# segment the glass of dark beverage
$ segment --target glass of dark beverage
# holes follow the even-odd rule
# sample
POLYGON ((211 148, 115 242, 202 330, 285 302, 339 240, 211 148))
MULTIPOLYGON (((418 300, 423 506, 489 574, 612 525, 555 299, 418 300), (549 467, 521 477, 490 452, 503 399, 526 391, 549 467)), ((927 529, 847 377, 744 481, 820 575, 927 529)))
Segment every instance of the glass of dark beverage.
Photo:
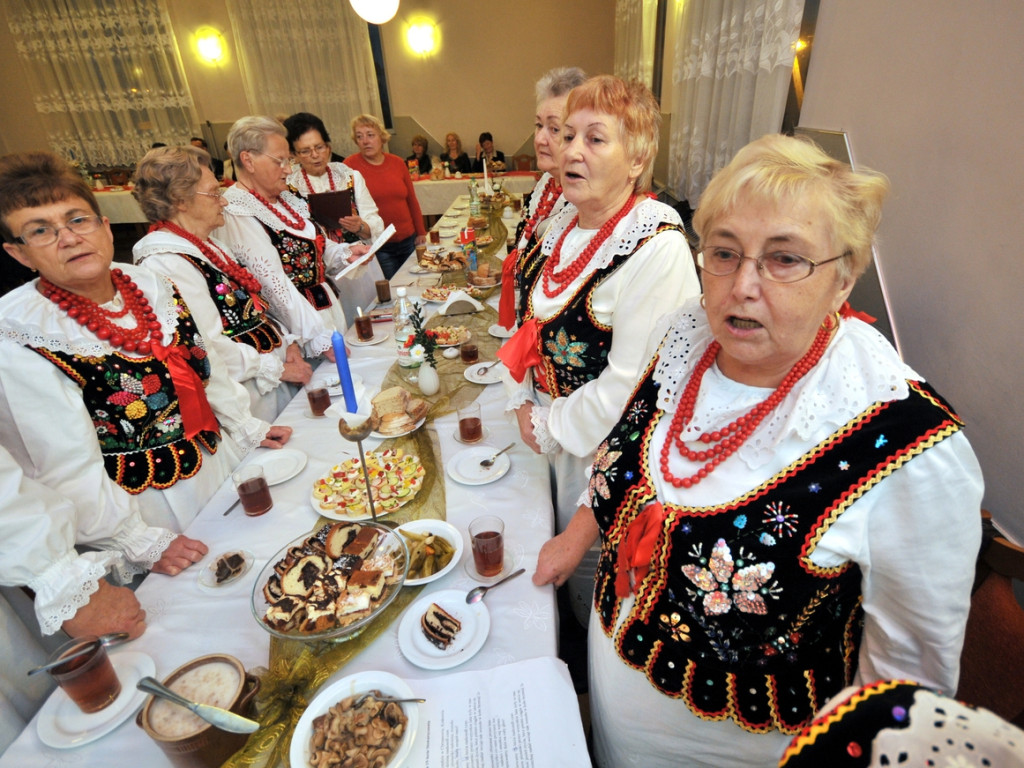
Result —
POLYGON ((474 402, 458 409, 459 436, 461 441, 465 443, 472 443, 480 441, 483 436, 483 431, 480 408, 478 402, 474 402))
POLYGON ((237 491, 246 516, 258 516, 264 514, 272 508, 273 502, 262 466, 258 464, 251 464, 236 469, 232 476, 237 491))
POLYGON ((321 379, 313 379, 304 386, 312 416, 318 418, 323 416, 325 411, 330 407, 331 403, 330 395, 325 381, 321 379))
POLYGON ((379 304, 384 304, 390 302, 392 298, 390 284, 388 280, 379 280, 375 282, 375 288, 377 296, 377 300, 379 304))
POLYGON ((502 572, 504 555, 503 548, 503 537, 504 523, 498 516, 489 515, 476 518, 470 523, 469 530, 475 567, 478 575, 490 578, 498 575, 502 572))
POLYGON ((84 646, 94 646, 91 650, 49 670, 52 677, 84 714, 92 713, 103 709, 116 700, 121 691, 121 684, 104 647, 95 636, 83 636, 69 641, 60 646, 50 657, 51 662, 80 649, 84 646))
POLYGON ((440 244, 441 239, 439 230, 435 229, 431 229, 429 234, 430 238, 430 242, 435 245, 440 244))
POLYGON ((357 339, 364 342, 372 340, 374 335, 372 322, 372 318, 368 315, 357 315, 354 320, 357 339))
POLYGON ((479 357, 478 347, 476 343, 471 341, 467 341, 460 344, 460 358, 463 363, 470 364, 476 363, 478 361, 479 357))

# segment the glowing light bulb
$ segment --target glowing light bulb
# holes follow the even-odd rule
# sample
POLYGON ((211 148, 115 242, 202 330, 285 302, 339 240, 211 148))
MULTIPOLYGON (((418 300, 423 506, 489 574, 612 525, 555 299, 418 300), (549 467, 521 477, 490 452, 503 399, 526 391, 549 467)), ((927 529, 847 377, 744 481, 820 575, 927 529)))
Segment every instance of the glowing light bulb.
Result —
POLYGON ((389 21, 396 15, 400 0, 349 0, 352 7, 359 16, 369 23, 380 25, 389 21))

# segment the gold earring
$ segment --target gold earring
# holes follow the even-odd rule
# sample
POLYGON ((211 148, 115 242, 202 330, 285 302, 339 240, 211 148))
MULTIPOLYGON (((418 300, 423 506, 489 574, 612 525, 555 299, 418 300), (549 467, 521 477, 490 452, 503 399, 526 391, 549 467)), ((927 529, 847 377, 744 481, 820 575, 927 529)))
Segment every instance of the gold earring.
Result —
POLYGON ((704 294, 701 294, 700 297, 699 301, 701 308, 706 309, 706 298, 704 294))

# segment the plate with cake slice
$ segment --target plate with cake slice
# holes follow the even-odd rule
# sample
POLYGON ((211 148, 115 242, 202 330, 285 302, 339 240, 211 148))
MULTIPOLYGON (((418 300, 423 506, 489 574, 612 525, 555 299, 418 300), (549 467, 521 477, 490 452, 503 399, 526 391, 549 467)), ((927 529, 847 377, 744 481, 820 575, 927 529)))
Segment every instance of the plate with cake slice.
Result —
POLYGON ((485 643, 490 630, 490 615, 483 601, 467 605, 465 591, 453 589, 427 593, 405 610, 398 632, 399 649, 411 663, 424 669, 439 670, 455 667, 467 661, 477 654, 485 643))

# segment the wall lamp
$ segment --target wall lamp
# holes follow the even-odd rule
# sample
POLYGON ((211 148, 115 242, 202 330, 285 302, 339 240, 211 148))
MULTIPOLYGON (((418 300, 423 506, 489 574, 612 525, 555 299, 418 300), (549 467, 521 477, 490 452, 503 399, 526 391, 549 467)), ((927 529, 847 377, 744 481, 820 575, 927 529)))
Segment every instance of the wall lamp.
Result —
POLYGON ((363 19, 369 23, 379 25, 383 24, 391 20, 397 12, 400 0, 349 0, 354 11, 363 19))
POLYGON ((227 56, 227 46, 225 38, 218 30, 208 26, 198 29, 195 36, 195 43, 197 55, 200 61, 208 65, 215 66, 225 63, 227 56))

